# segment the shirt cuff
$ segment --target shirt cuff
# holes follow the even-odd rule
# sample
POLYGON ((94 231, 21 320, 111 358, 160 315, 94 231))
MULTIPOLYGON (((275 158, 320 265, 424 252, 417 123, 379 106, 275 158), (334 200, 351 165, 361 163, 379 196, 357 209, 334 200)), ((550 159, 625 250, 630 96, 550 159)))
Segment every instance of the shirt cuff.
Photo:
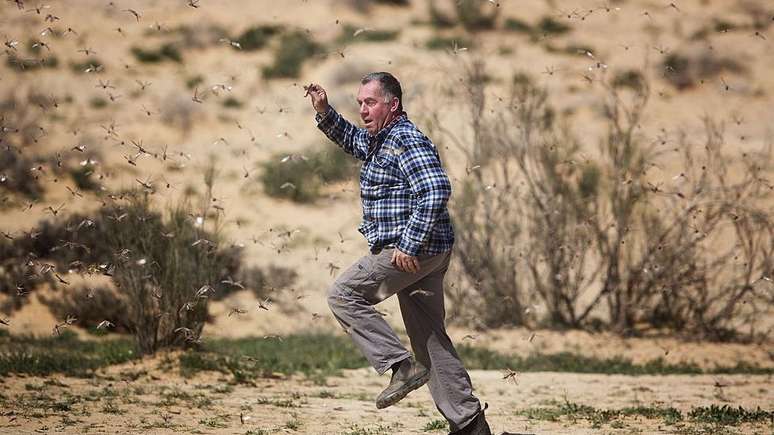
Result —
POLYGON ((397 245, 397 249, 411 256, 418 257, 422 246, 420 243, 409 241, 406 237, 402 237, 397 245))
POLYGON ((319 113, 319 112, 315 114, 315 119, 318 124, 318 127, 324 127, 326 123, 327 124, 330 123, 330 119, 332 118, 332 113, 334 112, 333 107, 329 105, 327 110, 323 113, 319 113))

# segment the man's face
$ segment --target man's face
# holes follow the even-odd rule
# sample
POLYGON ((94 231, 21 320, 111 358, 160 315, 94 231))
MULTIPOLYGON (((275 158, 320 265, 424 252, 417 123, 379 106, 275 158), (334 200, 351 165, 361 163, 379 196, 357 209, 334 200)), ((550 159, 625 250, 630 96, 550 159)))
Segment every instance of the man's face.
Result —
POLYGON ((393 97, 389 102, 385 102, 385 97, 380 84, 378 81, 371 81, 360 87, 357 98, 357 102, 359 105, 359 113, 365 128, 371 135, 375 135, 390 121, 397 115, 398 99, 393 97))

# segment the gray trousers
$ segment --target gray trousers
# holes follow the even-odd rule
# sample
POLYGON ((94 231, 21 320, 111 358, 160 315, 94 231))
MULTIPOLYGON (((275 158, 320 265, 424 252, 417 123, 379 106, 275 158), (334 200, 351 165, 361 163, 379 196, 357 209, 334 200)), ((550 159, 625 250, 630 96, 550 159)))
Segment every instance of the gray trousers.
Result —
POLYGON ((423 254, 418 257, 420 269, 417 273, 401 272, 390 263, 395 248, 387 248, 379 252, 363 256, 337 278, 328 293, 328 303, 334 315, 362 353, 380 375, 386 372, 393 364, 411 356, 393 330, 373 306, 396 293, 402 316, 415 358, 429 369, 431 373, 428 385, 436 407, 449 423, 452 431, 458 430, 472 421, 481 409, 480 402, 473 394, 471 381, 445 329, 445 316, 443 282, 449 264, 451 251, 432 256, 423 254))

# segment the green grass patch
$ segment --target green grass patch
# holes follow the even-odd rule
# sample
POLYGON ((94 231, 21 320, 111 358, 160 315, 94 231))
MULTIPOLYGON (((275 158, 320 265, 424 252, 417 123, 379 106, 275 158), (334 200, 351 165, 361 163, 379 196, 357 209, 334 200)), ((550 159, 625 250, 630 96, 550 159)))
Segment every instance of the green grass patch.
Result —
POLYGON ((517 411, 518 415, 524 416, 532 420, 553 421, 569 420, 571 422, 582 420, 590 422, 594 428, 598 428, 604 425, 611 425, 615 427, 623 427, 625 418, 643 418, 651 420, 660 419, 664 425, 674 425, 684 422, 703 424, 711 424, 717 426, 736 426, 746 423, 765 423, 774 424, 774 412, 760 409, 752 410, 747 410, 742 407, 734 408, 727 405, 720 406, 714 405, 707 407, 694 407, 685 416, 678 410, 672 407, 648 406, 627 407, 619 409, 598 409, 591 406, 566 401, 562 403, 557 403, 549 407, 543 407, 529 408, 517 411))
MULTIPOLYGON (((249 382, 256 377, 300 373, 317 379, 337 374, 339 370, 367 367, 368 363, 360 354, 349 337, 330 334, 298 334, 285 337, 227 339, 221 338, 206 340, 200 350, 190 350, 180 355, 180 370, 187 375, 202 371, 216 371, 233 375, 236 382, 249 382)), ((89 375, 97 368, 123 363, 137 358, 134 341, 128 338, 81 341, 72 331, 64 330, 60 336, 40 337, 10 335, 0 329, 0 375, 15 373, 38 375, 61 373, 77 376, 89 375)), ((636 364, 624 358, 592 358, 566 352, 546 355, 534 354, 524 357, 507 355, 487 349, 464 344, 456 347, 467 369, 502 370, 508 369, 520 372, 552 371, 557 372, 635 375, 701 374, 732 374, 773 375, 774 368, 754 366, 746 363, 703 370, 694 364, 670 364, 659 358, 643 364, 636 364)), ((708 409, 705 415, 739 414, 739 410, 728 408, 708 409)), ((201 397, 189 397, 172 391, 164 396, 170 400, 195 400, 201 397)), ((31 382, 29 390, 39 387, 31 382)), ((745 414, 740 414, 741 418, 751 418, 745 414)))
POLYGON ((448 429, 448 424, 446 420, 440 419, 436 419, 426 423, 422 430, 426 432, 435 431, 444 431, 448 429))
POLYGON ((672 425, 682 420, 683 417, 679 410, 671 407, 630 407, 614 410, 602 410, 586 405, 566 401, 562 403, 558 403, 551 407, 544 407, 530 408, 518 411, 517 414, 533 420, 551 421, 555 422, 565 419, 575 422, 579 420, 589 421, 595 429, 608 424, 621 426, 621 419, 628 417, 640 417, 648 419, 662 419, 664 424, 672 425))
POLYGON ((341 369, 366 367, 367 363, 348 338, 324 334, 303 334, 285 337, 281 340, 270 338, 216 339, 205 342, 203 350, 185 352, 180 358, 180 370, 186 375, 202 371, 216 371, 232 374, 236 382, 250 383, 253 378, 261 376, 269 376, 275 373, 289 374, 300 373, 310 376, 320 374, 324 376, 335 375, 341 369))
POLYGON ((65 331, 59 336, 44 337, 20 336, 0 334, 0 375, 5 375, 11 373, 19 373, 44 376, 53 373, 62 373, 75 376, 86 376, 98 368, 121 363, 137 358, 137 354, 133 340, 126 338, 95 341, 81 341, 72 331, 65 331))
POLYGON ((692 409, 687 415, 691 420, 702 423, 709 423, 723 425, 738 425, 744 423, 768 423, 774 426, 774 410, 770 411, 763 410, 759 407, 754 410, 747 410, 740 406, 736 408, 725 405, 722 406, 712 405, 708 407, 697 407, 692 409))
POLYGON ((348 429, 340 434, 342 435, 390 435, 396 433, 396 430, 402 426, 398 423, 395 423, 390 425, 382 424, 377 425, 370 427, 362 427, 356 424, 353 425, 347 428, 348 429))

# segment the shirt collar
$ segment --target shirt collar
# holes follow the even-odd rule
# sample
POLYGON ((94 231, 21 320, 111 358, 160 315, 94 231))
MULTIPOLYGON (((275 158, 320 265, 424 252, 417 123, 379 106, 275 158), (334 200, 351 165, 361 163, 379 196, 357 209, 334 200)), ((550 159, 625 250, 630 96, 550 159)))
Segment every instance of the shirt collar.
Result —
POLYGON ((372 140, 375 139, 380 141, 384 139, 389 132, 395 125, 404 120, 407 119, 407 115, 405 111, 403 111, 387 125, 383 127, 380 131, 375 134, 377 135, 372 136, 372 140))

